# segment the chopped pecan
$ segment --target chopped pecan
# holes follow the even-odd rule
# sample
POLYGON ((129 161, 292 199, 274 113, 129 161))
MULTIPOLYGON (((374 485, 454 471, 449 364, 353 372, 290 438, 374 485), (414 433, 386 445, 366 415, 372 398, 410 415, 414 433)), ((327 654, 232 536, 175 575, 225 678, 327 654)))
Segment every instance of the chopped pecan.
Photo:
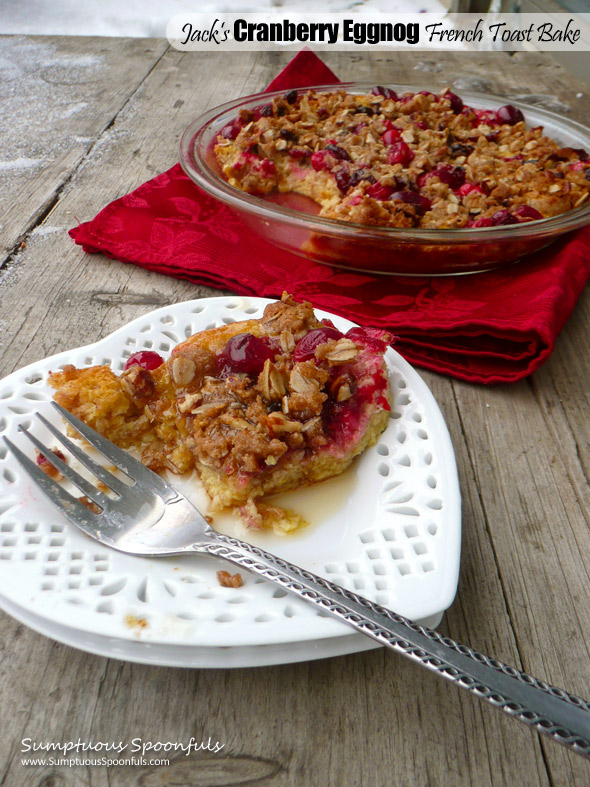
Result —
POLYGON ((356 390, 356 384, 353 378, 346 374, 341 374, 330 384, 330 395, 339 403, 346 401, 352 397, 356 390))
POLYGON ((223 570, 220 570, 216 572, 218 583, 219 581, 220 586, 228 588, 238 588, 243 586, 243 581, 242 577, 240 573, 233 574, 233 575, 228 572, 223 570))
POLYGON ((318 448, 327 444, 328 441, 324 433, 322 420, 320 416, 316 416, 305 422, 303 426, 303 435, 307 445, 313 448, 318 448))
POLYGON ((198 406, 191 410, 192 414, 207 418, 212 418, 218 415, 227 408, 228 404, 227 402, 209 402, 198 406))
POLYGON ((133 365, 121 375, 121 381, 132 398, 139 399, 146 399, 153 395, 155 388, 154 380, 151 374, 148 370, 144 369, 137 365, 133 365))
POLYGON ((253 430, 253 424, 246 419, 237 417, 229 413, 226 413, 221 418, 222 422, 234 429, 241 430, 253 430))
POLYGON ((186 394, 182 399, 178 400, 177 406, 180 413, 185 413, 190 411, 197 406, 201 402, 203 397, 201 393, 197 392, 192 394, 186 394))
POLYGON ((288 418, 281 412, 275 412, 269 414, 267 418, 267 422, 272 431, 278 434, 283 433, 288 433, 301 432, 303 427, 299 421, 295 421, 288 418))

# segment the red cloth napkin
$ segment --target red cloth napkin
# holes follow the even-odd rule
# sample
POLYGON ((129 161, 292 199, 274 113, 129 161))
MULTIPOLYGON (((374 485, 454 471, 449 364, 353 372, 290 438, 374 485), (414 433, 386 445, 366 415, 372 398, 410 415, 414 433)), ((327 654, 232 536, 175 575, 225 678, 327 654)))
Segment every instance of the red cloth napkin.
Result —
MULTIPOLYGON (((458 277, 424 278, 394 277, 346 272, 297 257, 273 247, 249 230, 230 209, 200 191, 177 165, 107 206, 92 220, 70 230, 71 237, 88 252, 100 252, 121 261, 135 263, 147 269, 247 295, 278 297, 283 291, 364 325, 389 329, 398 337, 396 349, 414 364, 471 382, 488 383, 515 381, 529 375, 547 359, 590 274, 590 227, 517 264, 488 273, 458 277)), ((336 76, 310 50, 302 50, 268 87, 269 91, 339 82, 336 76)))

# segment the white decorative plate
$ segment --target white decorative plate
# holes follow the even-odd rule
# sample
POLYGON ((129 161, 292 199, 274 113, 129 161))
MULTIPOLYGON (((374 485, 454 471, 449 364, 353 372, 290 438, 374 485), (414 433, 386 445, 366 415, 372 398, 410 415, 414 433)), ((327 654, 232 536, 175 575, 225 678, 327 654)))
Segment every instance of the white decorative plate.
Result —
MULTIPOLYGON (((154 664, 205 667, 262 665, 322 657, 372 648, 375 644, 262 579, 245 574, 243 588, 220 588, 215 571, 230 567, 206 556, 157 559, 136 558, 106 549, 65 521, 36 488, 0 441, 0 602, 10 614, 33 628, 59 641, 103 655, 154 664)), ((312 525, 292 536, 248 532, 246 538, 287 559, 420 622, 435 626, 455 596, 460 557, 460 497, 452 445, 441 414, 422 378, 391 348, 386 355, 395 403, 389 425, 376 446, 366 452, 344 476, 289 495, 289 506, 305 515, 312 525)), ((0 431, 30 452, 30 446, 16 428, 22 423, 55 446, 55 442, 33 416, 37 410, 57 424, 60 418, 50 406, 51 391, 46 383, 48 372, 69 363, 79 366, 108 364, 120 372, 128 355, 140 349, 153 349, 166 356, 174 345, 198 330, 261 315, 267 299, 227 297, 192 301, 164 307, 134 321, 93 345, 68 351, 30 365, 0 381, 0 431)), ((176 478, 177 485, 202 503, 202 493, 192 481, 176 478)), ((226 532, 246 533, 228 517, 215 524, 226 532)), ((318 310, 319 317, 330 317, 340 329, 347 330, 353 323, 318 310)))

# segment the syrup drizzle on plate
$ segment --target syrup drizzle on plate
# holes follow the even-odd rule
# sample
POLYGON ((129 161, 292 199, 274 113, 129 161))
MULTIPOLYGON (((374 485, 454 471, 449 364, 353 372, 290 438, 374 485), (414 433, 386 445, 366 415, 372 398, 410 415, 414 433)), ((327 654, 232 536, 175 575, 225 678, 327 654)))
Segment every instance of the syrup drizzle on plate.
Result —
POLYGON ((291 540, 309 534, 311 530, 339 514, 343 513, 348 500, 357 486, 357 462, 343 473, 310 486, 260 499, 263 502, 294 511, 305 519, 310 524, 290 534, 278 535, 271 530, 257 530, 245 527, 240 518, 230 507, 220 512, 210 513, 210 501, 201 483, 194 472, 181 476, 167 474, 167 480, 174 485, 205 515, 213 517, 212 527, 220 532, 246 540, 264 548, 271 549, 271 543, 275 538, 291 540))

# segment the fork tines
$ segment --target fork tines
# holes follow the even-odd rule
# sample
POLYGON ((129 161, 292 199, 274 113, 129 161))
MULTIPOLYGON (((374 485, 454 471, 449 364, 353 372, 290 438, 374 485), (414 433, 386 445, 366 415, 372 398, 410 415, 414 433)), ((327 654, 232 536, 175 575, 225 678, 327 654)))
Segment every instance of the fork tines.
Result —
MULTIPOLYGON (((53 406, 67 422, 93 447, 134 482, 141 481, 148 484, 153 491, 162 494, 171 489, 166 482, 129 454, 111 443, 55 402, 51 402, 53 406)), ((49 476, 17 446, 8 437, 3 438, 20 464, 66 516, 70 517, 73 513, 87 521, 89 516, 96 517, 96 513, 67 491, 54 479, 49 476)), ((94 484, 75 470, 58 456, 54 450, 46 445, 23 426, 19 428, 40 453, 72 484, 103 511, 108 511, 113 500, 94 484)), ((133 485, 125 482, 99 464, 40 413, 36 413, 37 418, 68 452, 97 479, 119 497, 129 491, 133 485)))

